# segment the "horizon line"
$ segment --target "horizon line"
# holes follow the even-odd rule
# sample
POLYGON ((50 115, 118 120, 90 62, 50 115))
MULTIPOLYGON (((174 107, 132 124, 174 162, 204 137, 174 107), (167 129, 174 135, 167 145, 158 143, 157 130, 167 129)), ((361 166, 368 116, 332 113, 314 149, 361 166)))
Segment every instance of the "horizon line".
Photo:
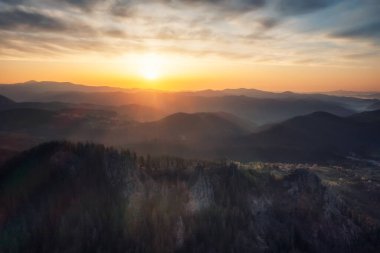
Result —
POLYGON ((89 87, 106 88, 111 88, 123 90, 127 91, 130 90, 153 91, 174 93, 177 92, 191 92, 214 91, 239 90, 253 90, 271 93, 284 93, 289 92, 306 94, 325 93, 333 93, 342 92, 351 93, 349 92, 356 93, 380 93, 380 90, 376 91, 377 90, 346 90, 342 89, 332 90, 316 90, 312 91, 290 90, 268 90, 251 87, 244 86, 236 88, 232 88, 214 89, 210 88, 198 89, 160 89, 152 87, 153 88, 129 87, 124 87, 124 85, 90 84, 86 84, 67 81, 40 80, 28 80, 23 82, 5 83, 0 83, 0 86, 7 85, 18 85, 32 83, 52 83, 69 84, 73 85, 89 87))

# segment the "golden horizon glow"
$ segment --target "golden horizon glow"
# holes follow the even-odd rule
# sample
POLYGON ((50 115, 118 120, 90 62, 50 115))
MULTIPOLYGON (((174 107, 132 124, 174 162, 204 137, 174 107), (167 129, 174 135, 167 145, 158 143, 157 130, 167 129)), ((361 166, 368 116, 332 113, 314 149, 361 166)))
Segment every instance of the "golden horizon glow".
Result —
POLYGON ((0 75, 0 83, 19 83, 31 80, 69 82, 90 85, 102 85, 126 88, 151 88, 170 91, 236 88, 252 88, 270 91, 289 91, 307 92, 341 90, 364 91, 380 91, 378 70, 376 65, 361 68, 332 66, 313 66, 289 65, 259 64, 239 59, 227 61, 223 61, 216 57, 199 58, 170 53, 147 51, 149 52, 139 52, 110 57, 93 57, 87 56, 83 58, 59 60, 22 60, 0 61, 2 68, 2 75, 0 75))
POLYGON ((162 71, 163 59, 161 59, 161 57, 156 54, 150 53, 152 54, 148 54, 141 56, 140 57, 140 73, 145 79, 150 80, 152 81, 157 79, 162 75, 162 71))

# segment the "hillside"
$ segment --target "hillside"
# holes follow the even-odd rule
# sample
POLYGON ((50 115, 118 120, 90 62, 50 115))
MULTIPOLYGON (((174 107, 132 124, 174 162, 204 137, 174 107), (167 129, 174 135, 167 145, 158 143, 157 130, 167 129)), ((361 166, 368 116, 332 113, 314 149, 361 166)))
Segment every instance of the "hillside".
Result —
POLYGON ((146 106, 137 104, 127 104, 117 107, 109 107, 108 106, 109 110, 113 110, 117 112, 120 116, 121 117, 126 117, 132 120, 142 122, 153 121, 158 120, 162 118, 167 115, 165 113, 153 107, 146 106))
POLYGON ((163 155, 167 154, 185 157, 208 158, 215 157, 215 150, 222 145, 240 136, 248 134, 251 130, 251 125, 246 125, 242 123, 245 121, 229 114, 221 113, 176 113, 157 121, 131 125, 121 134, 125 137, 115 141, 120 145, 130 147, 144 154, 158 154, 163 155))
POLYGON ((377 102, 372 104, 366 109, 371 110, 380 110, 380 101, 377 102))
POLYGON ((262 99, 297 99, 301 100, 303 99, 318 100, 328 102, 333 102, 353 110, 365 110, 367 106, 376 101, 375 97, 358 97, 354 93, 350 96, 346 94, 313 93, 297 93, 288 91, 284 92, 270 92, 253 89, 238 88, 238 89, 211 90, 204 90, 200 91, 188 92, 186 94, 197 96, 217 97, 228 96, 243 96, 262 99))
MULTIPOLYGON (((109 111, 85 109, 76 108, 57 110, 57 111, 37 109, 19 108, 18 109, 0 110, 0 116, 2 119, 2 123, 0 127, 0 130, 12 131, 40 129, 48 128, 52 131, 61 128, 79 127, 83 124, 87 124, 89 129, 92 124, 96 123, 98 127, 106 127, 106 121, 111 120, 116 114, 115 112, 109 111)), ((50 132, 46 132, 47 136, 50 132)))
MULTIPOLYGON (((22 109, 0 110, 0 117, 2 121, 0 132, 7 133, 23 134, 32 139, 49 140, 63 139, 77 141, 87 141, 98 142, 112 145, 132 147, 144 153, 181 155, 195 157, 209 157, 211 151, 222 143, 237 137, 250 133, 254 128, 253 124, 228 113, 196 113, 192 114, 178 113, 171 115, 159 120, 142 123, 135 121, 129 117, 130 113, 129 107, 120 107, 117 112, 112 111, 77 108, 70 108, 58 110, 22 109)), ((149 117, 157 117, 156 112, 143 107, 133 106, 131 110, 146 111, 149 117)), ((6 144, 2 143, 0 148, 6 144)), ((145 116, 141 115, 140 119, 145 116)))
POLYGON ((54 113, 50 111, 45 110, 31 109, 15 109, 11 110, 6 110, 0 111, 0 118, 2 119, 2 123, 0 126, 1 130, 24 129, 34 128, 35 127, 45 125, 49 123, 53 120, 54 113))
POLYGON ((305 169, 292 170, 281 174, 272 170, 240 169, 233 164, 211 163, 171 158, 141 158, 128 151, 120 151, 102 146, 53 142, 39 146, 21 154, 6 164, 0 171, 0 252, 7 252, 152 252, 346 252, 377 252, 380 246, 376 236, 379 236, 378 223, 367 223, 368 215, 362 211, 355 211, 332 190, 323 184, 318 176, 305 169))
POLYGON ((299 160, 322 161, 325 159, 340 159, 352 153, 379 158, 380 154, 379 111, 361 113, 348 117, 341 117, 323 112, 317 112, 309 115, 297 117, 272 126, 262 131, 240 139, 236 142, 234 150, 227 151, 232 157, 247 160, 253 159, 260 160, 260 159, 274 161, 301 161, 299 160))
POLYGON ((257 130, 258 128, 257 123, 256 125, 253 121, 244 119, 237 116, 233 114, 224 112, 215 112, 214 114, 218 115, 217 116, 229 121, 232 122, 237 125, 241 128, 246 130, 247 132, 251 132, 257 130))
POLYGON ((380 99, 380 93, 375 91, 371 92, 363 91, 364 92, 356 91, 352 91, 338 90, 336 91, 326 92, 322 93, 325 94, 337 96, 354 97, 372 99, 380 99))
POLYGON ((376 110, 372 111, 369 111, 356 114, 353 115, 349 117, 349 119, 357 122, 366 123, 380 124, 380 110, 376 110))
MULTIPOLYGON (((67 138, 69 133, 73 134, 98 129, 110 135, 115 134, 127 135, 130 139, 139 141, 155 139, 166 140, 173 140, 195 142, 206 139, 210 140, 230 138, 249 133, 253 128, 252 124, 247 123, 235 116, 225 113, 196 113, 192 114, 182 113, 178 113, 171 115, 159 120, 142 123, 131 120, 130 111, 146 111, 151 119, 156 112, 143 107, 134 105, 130 110, 130 106, 125 106, 118 108, 118 113, 113 111, 78 108, 69 108, 57 110, 28 109, 24 108, 5 110, 0 110, 0 117, 2 120, 0 130, 11 132, 21 132, 37 133, 43 136, 55 136, 58 138, 67 138)), ((118 136, 123 140, 127 141, 124 136, 118 136)), ((93 141, 99 140, 95 135, 93 141)), ((141 119, 145 115, 140 115, 141 119)), ((111 140, 113 136, 109 136, 111 140)))
POLYGON ((10 110, 17 109, 32 109, 54 111, 66 110, 99 111, 111 111, 116 113, 122 118, 126 120, 137 121, 142 121, 140 122, 157 120, 167 115, 166 114, 152 107, 135 104, 127 104, 120 106, 112 106, 102 105, 83 103, 75 103, 53 102, 13 102, 11 103, 6 103, 0 104, 0 111, 10 110))
MULTIPOLYGON (((131 148, 143 154, 175 155, 185 157, 209 159, 227 158, 244 161, 312 161, 316 162, 334 160, 341 160, 354 154, 364 158, 380 159, 380 134, 378 130, 380 126, 380 111, 363 112, 346 117, 342 117, 324 112, 317 112, 303 116, 299 116, 280 123, 274 124, 259 128, 250 122, 225 112, 207 113, 176 113, 155 121, 139 122, 128 116, 131 110, 146 111, 149 118, 159 117, 155 112, 146 107, 132 106, 130 111, 128 107, 109 107, 117 111, 79 108, 69 108, 58 110, 22 109, 0 110, 0 116, 2 120, 0 127, 0 133, 11 133, 27 135, 31 139, 37 139, 41 141, 63 139, 75 141, 89 141, 131 148)), ((5 142, 0 147, 4 148, 5 142)))
POLYGON ((69 82, 37 81, 32 80, 24 83, 8 84, 0 84, 0 94, 3 94, 17 101, 35 101, 43 98, 50 95, 63 92, 104 92, 119 91, 124 89, 104 86, 90 86, 86 85, 74 84, 69 82))
POLYGON ((154 138, 165 139, 179 139, 186 140, 190 142, 198 140, 206 139, 210 140, 235 136, 249 133, 248 126, 244 126, 242 127, 234 122, 237 118, 224 113, 195 113, 191 114, 187 113, 176 113, 155 122, 147 123, 141 126, 142 128, 146 128, 147 136, 152 134, 154 138))
POLYGON ((10 99, 4 96, 0 95, 0 106, 2 106, 9 105, 14 103, 15 102, 10 99))

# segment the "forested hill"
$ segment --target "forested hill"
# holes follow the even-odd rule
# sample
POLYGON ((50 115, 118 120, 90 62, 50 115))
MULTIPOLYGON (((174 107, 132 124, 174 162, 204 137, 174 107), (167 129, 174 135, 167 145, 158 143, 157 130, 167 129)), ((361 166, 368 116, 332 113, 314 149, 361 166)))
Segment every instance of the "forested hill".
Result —
POLYGON ((266 169, 237 168, 236 164, 216 163, 165 157, 156 158, 140 157, 130 151, 121 151, 99 145, 87 144, 73 144, 65 142, 54 142, 44 144, 22 153, 5 164, 0 171, 0 252, 185 252, 379 252, 379 223, 368 223, 364 213, 356 213, 336 193, 322 183, 319 177, 306 169, 293 170, 279 176, 266 169))
POLYGON ((0 95, 0 106, 5 105, 11 104, 14 103, 13 101, 8 98, 4 96, 0 95))

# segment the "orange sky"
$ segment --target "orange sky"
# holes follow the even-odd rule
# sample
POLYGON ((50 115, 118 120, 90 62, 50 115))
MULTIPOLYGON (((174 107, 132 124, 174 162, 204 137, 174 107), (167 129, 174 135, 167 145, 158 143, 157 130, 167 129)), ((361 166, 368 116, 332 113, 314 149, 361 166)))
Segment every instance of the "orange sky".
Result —
POLYGON ((379 71, 376 67, 357 68, 349 67, 303 66, 259 65, 247 62, 232 62, 224 63, 215 58, 215 62, 210 61, 182 64, 174 63, 173 67, 169 63, 160 70, 156 79, 148 81, 136 66, 131 66, 126 63, 114 62, 70 62, 48 61, 0 61, 1 74, 0 83, 14 83, 32 80, 66 81, 83 84, 117 86, 127 88, 148 88, 168 90, 190 90, 236 88, 253 88, 271 91, 282 91, 289 90, 305 92, 316 91, 346 90, 361 91, 380 91, 380 84, 379 71))

